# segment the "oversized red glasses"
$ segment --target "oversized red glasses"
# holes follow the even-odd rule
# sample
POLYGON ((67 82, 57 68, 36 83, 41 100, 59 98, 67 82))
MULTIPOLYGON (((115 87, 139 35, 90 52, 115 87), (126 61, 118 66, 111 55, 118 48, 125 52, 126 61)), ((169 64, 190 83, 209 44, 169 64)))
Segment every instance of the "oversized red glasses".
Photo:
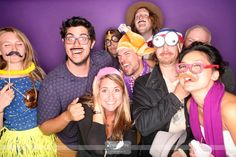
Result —
POLYGON ((178 74, 187 72, 187 70, 188 70, 194 74, 198 74, 202 72, 204 70, 202 69, 211 68, 217 68, 218 70, 219 66, 220 65, 213 64, 205 65, 205 64, 201 62, 197 62, 192 64, 182 63, 176 64, 176 69, 178 74))

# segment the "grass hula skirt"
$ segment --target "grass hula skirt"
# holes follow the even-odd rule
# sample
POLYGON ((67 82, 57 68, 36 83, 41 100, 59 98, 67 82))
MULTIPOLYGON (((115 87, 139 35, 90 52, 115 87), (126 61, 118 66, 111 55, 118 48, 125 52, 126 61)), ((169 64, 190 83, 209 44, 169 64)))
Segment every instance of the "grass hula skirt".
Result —
POLYGON ((48 136, 43 134, 38 127, 33 128, 33 129, 22 131, 15 131, 9 130, 5 127, 0 130, 1 134, 0 139, 0 157, 56 157, 56 149, 55 136, 53 135, 48 136))

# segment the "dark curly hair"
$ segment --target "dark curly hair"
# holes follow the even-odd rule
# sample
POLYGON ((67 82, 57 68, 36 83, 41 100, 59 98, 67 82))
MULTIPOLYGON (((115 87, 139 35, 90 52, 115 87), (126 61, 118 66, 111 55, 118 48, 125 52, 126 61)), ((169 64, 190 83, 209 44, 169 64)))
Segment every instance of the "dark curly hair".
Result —
POLYGON ((60 34, 62 39, 64 39, 67 33, 67 29, 71 27, 83 26, 84 27, 88 29, 88 31, 91 41, 93 41, 97 38, 96 37, 95 31, 93 25, 86 19, 78 16, 74 16, 71 18, 67 19, 67 20, 62 22, 62 26, 60 28, 60 34))

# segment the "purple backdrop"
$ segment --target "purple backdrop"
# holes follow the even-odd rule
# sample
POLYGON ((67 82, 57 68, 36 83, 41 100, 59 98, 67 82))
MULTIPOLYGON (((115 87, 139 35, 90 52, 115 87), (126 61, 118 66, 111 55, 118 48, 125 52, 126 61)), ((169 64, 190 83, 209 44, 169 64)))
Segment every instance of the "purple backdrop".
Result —
MULTIPOLYGON (((103 48, 103 35, 107 28, 112 27, 117 27, 124 22, 125 13, 127 9, 135 0, 71 0, 43 0, 39 1, 25 0, 0 0, 0 27, 11 26, 19 28, 28 36, 37 52, 39 62, 46 72, 51 70, 64 61, 65 54, 59 33, 59 28, 63 20, 72 16, 81 16, 85 17, 92 22, 95 28, 97 36, 97 41, 94 49, 99 49, 103 48)), ((197 0, 193 1, 185 0, 180 0, 176 1, 170 0, 149 0, 160 6, 163 12, 165 21, 165 27, 169 27, 174 28, 184 33, 187 28, 196 24, 202 24, 207 26, 212 31, 213 37, 213 45, 221 51, 225 60, 229 61, 230 65, 236 74, 236 64, 234 55, 236 36, 236 16, 236 1, 232 0, 197 0)))

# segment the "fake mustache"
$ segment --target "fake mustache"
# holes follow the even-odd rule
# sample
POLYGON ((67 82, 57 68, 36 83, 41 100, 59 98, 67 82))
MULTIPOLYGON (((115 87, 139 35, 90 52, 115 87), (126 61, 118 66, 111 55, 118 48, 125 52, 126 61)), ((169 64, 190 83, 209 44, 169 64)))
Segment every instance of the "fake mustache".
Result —
POLYGON ((7 54, 5 55, 8 56, 17 55, 19 57, 24 57, 17 51, 12 51, 7 54))
POLYGON ((182 73, 178 75, 179 80, 181 78, 188 78, 192 81, 194 82, 197 81, 198 78, 193 76, 194 75, 192 75, 188 73, 182 73))

